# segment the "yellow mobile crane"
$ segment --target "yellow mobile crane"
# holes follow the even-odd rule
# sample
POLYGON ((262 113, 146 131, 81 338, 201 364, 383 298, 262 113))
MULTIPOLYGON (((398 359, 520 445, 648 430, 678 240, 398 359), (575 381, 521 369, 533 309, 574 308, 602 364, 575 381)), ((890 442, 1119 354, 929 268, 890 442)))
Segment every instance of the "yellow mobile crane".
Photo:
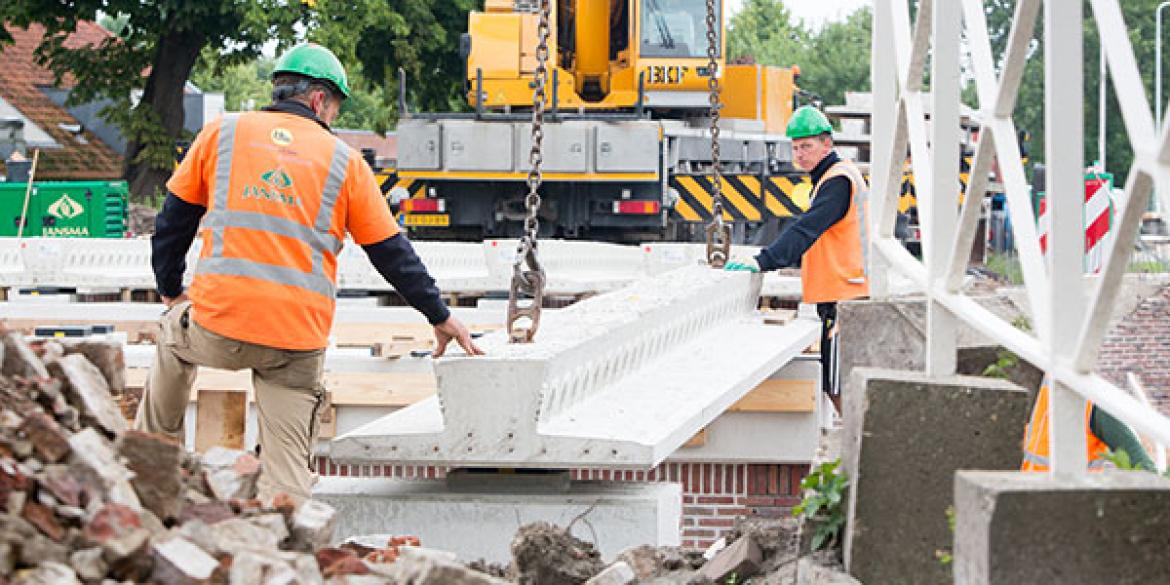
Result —
MULTIPOLYGON (((551 0, 548 32, 540 221, 541 236, 619 241, 700 239, 713 207, 711 135, 709 125, 708 0, 551 0)), ((405 79, 400 80, 399 158, 388 196, 415 237, 438 239, 475 239, 518 236, 522 232, 532 140, 531 116, 539 36, 539 0, 486 0, 484 12, 470 12, 468 32, 461 40, 471 113, 409 113, 405 103, 405 79)), ((734 64, 725 66, 723 18, 717 17, 714 29, 722 87, 720 137, 724 221, 732 222, 734 239, 742 242, 763 230, 769 233, 807 206, 808 180, 791 166, 791 146, 782 133, 794 106, 798 69, 734 64)), ((718 0, 712 0, 715 16, 723 13, 718 0)))

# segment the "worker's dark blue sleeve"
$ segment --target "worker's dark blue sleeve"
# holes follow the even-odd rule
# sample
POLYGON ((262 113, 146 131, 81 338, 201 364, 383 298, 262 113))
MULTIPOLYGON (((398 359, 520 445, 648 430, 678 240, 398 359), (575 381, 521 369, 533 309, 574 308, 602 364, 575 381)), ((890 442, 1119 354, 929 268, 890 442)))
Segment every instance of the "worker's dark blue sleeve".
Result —
POLYGON ((206 211, 205 207, 189 203, 168 192, 161 210, 155 218, 155 231, 151 239, 152 253, 152 265, 156 280, 157 289, 160 295, 171 298, 179 296, 183 291, 182 278, 186 268, 186 256, 199 228, 200 220, 206 211))
POLYGON ((1090 415, 1090 430, 1114 452, 1126 451, 1132 465, 1139 466, 1151 472, 1157 468, 1140 441, 1126 424, 1094 404, 1090 415))
POLYGON ((851 183, 848 178, 841 176, 831 178, 822 185, 811 206, 770 245, 755 257, 762 271, 768 271, 788 267, 799 266, 803 255, 824 232, 845 217, 851 203, 852 195, 851 183))
POLYGON ((407 238, 400 233, 377 243, 363 246, 374 267, 395 289, 406 302, 423 314, 432 325, 442 323, 450 317, 450 312, 441 298, 439 289, 407 238))

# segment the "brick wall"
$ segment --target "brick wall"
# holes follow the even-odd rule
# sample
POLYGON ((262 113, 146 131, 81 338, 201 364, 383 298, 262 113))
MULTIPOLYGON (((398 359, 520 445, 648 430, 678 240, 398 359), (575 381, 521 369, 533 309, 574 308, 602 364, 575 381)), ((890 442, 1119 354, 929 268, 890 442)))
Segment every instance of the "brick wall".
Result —
POLYGON ((1138 375, 1151 399, 1162 412, 1170 416, 1170 286, 1166 286, 1153 295, 1142 301, 1134 311, 1114 325, 1104 340, 1097 364, 1097 371, 1105 378, 1122 387, 1126 385, 1126 373, 1133 372, 1138 375))
MULTIPOLYGON (((810 469, 807 464, 665 463, 649 471, 594 469, 570 469, 570 479, 623 482, 670 482, 682 484, 683 516, 680 528, 683 547, 706 548, 723 532, 731 527, 737 517, 777 517, 787 515, 800 500, 800 483, 810 469)), ((389 477, 405 479, 436 480, 446 477, 446 468, 431 466, 363 465, 338 465, 325 458, 317 458, 318 474, 348 477, 389 477)))

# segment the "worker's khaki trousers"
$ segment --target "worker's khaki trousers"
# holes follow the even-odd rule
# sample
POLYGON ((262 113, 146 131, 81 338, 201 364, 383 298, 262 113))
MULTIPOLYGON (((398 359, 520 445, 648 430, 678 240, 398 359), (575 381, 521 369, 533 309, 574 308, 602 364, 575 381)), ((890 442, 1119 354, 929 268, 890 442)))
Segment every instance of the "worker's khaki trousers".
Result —
POLYGON ((234 340, 209 331, 193 321, 190 301, 171 306, 161 318, 161 336, 158 342, 155 360, 148 379, 136 418, 135 428, 148 432, 165 433, 182 441, 184 434, 184 417, 198 365, 228 370, 251 369, 258 413, 261 472, 258 489, 261 500, 268 501, 278 493, 285 492, 299 503, 308 498, 316 476, 310 469, 311 451, 318 431, 317 416, 324 398, 322 382, 324 350, 300 351, 278 349, 234 340))

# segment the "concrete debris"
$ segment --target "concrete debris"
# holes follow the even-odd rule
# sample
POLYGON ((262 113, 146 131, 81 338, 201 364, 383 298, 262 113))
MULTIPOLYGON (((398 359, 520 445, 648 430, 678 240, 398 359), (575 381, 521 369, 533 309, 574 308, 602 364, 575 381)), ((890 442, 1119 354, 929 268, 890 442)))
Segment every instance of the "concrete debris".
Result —
POLYGON ((102 580, 107 574, 109 567, 103 558, 103 553, 101 547, 93 547, 76 551, 69 555, 69 563, 78 577, 84 581, 91 582, 102 580))
POLYGON ((742 536, 716 555, 699 571, 702 575, 716 582, 723 582, 729 578, 733 578, 737 582, 742 579, 753 576, 760 572, 760 567, 763 561, 763 554, 759 546, 751 536, 742 536))
POLYGON ((206 451, 201 460, 206 482, 214 497, 223 501, 236 500, 246 500, 255 498, 260 469, 259 460, 252 454, 245 451, 228 449, 217 446, 206 451))
POLYGON ((184 455, 183 447, 170 437, 131 430, 121 435, 116 444, 117 454, 126 461, 126 466, 134 475, 131 483, 143 506, 162 520, 176 518, 180 514, 182 505, 181 495, 186 488, 180 470, 184 455))
POLYGON ((112 395, 106 378, 98 368, 91 363, 81 354, 66 355, 48 364, 48 370, 56 377, 66 382, 63 389, 72 404, 79 409, 84 423, 87 418, 111 435, 123 432, 129 427, 112 395))
POLYGON ((32 350, 21 334, 17 332, 5 332, 2 337, 3 345, 3 360, 0 374, 6 377, 21 377, 27 379, 48 378, 49 374, 41 360, 32 350))
POLYGON ((507 583, 507 581, 476 571, 457 562, 451 553, 416 547, 403 547, 398 561, 394 564, 390 574, 400 585, 494 585, 507 583))
POLYGON ((74 473, 86 485, 99 487, 103 497, 113 502, 125 505, 136 510, 141 509, 141 504, 130 482, 134 474, 117 460, 112 444, 102 435, 90 426, 70 437, 69 443, 73 451, 71 466, 74 473))
POLYGON ((42 563, 35 568, 22 571, 18 571, 12 585, 82 585, 73 569, 62 563, 49 561, 42 563))
POLYGON ((520 527, 512 542, 513 570, 522 585, 579 585, 604 570, 605 565, 594 545, 576 538, 566 529, 544 522, 537 522, 520 527))
MULTIPOLYGON (((106 370, 120 367, 122 354, 109 346, 45 342, 32 349, 21 337, 0 329, 4 358, 0 386, 0 585, 144 582, 161 584, 220 583, 323 585, 337 583, 395 584, 390 570, 401 548, 420 546, 415 537, 393 538, 356 550, 342 550, 327 567, 314 553, 332 541, 337 511, 327 505, 311 501, 298 508, 288 496, 278 495, 269 506, 255 499, 260 463, 252 453, 213 448, 201 458, 185 453, 180 444, 169 438, 130 430, 109 392, 118 378, 89 362, 90 357, 102 361, 106 370)), ((447 564, 469 571, 448 558, 447 564)))
POLYGON ((328 544, 332 539, 336 523, 336 510, 330 505, 320 502, 310 500, 303 503, 293 516, 292 525, 292 535, 296 548, 300 550, 309 550, 319 548, 328 544))
POLYGON ((636 578, 633 570, 628 564, 623 561, 617 561, 598 574, 587 581, 585 585, 628 585, 634 582, 636 578))
POLYGON ((211 555, 182 537, 176 536, 153 545, 154 562, 152 580, 161 585, 194 585, 208 581, 220 564, 211 555))
POLYGON ((61 344, 65 355, 76 354, 81 354, 99 370, 107 382, 110 393, 117 397, 125 392, 125 356, 122 344, 116 341, 84 338, 82 339, 60 339, 53 342, 61 344))

